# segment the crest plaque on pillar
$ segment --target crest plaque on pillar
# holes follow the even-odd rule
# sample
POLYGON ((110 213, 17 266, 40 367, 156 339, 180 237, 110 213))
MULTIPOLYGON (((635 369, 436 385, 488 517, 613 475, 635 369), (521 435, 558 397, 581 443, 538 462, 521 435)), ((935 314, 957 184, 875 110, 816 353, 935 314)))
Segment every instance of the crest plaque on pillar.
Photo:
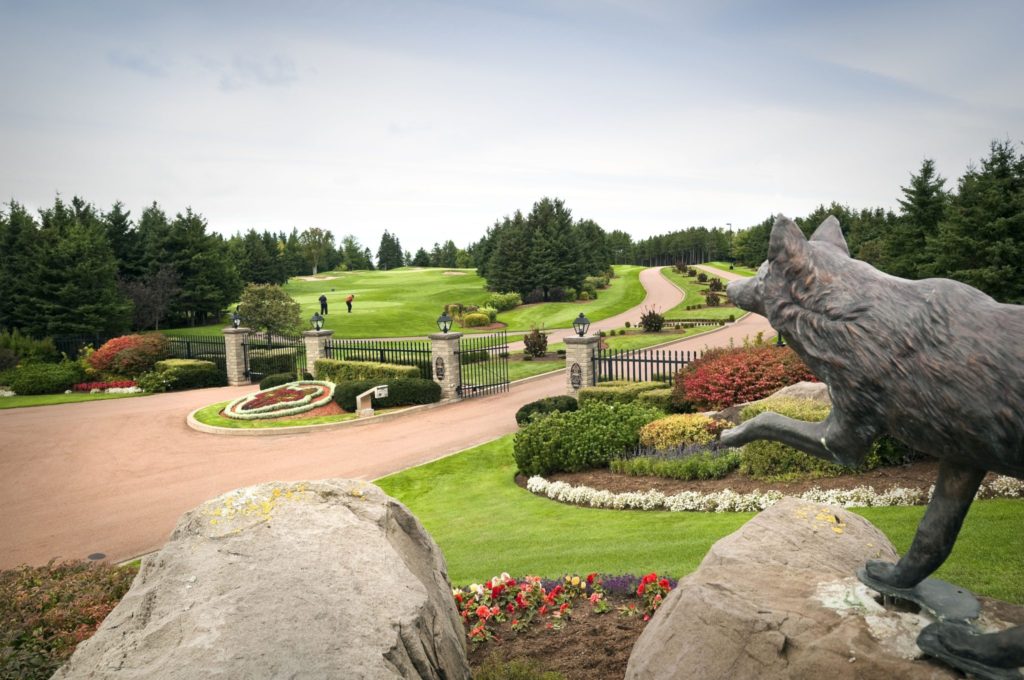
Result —
POLYGON ((570 383, 573 389, 579 389, 582 385, 582 370, 579 364, 574 362, 570 369, 570 383))
POLYGON ((439 380, 443 380, 445 376, 445 366, 444 359, 439 356, 435 358, 434 366, 434 370, 435 378, 439 380))

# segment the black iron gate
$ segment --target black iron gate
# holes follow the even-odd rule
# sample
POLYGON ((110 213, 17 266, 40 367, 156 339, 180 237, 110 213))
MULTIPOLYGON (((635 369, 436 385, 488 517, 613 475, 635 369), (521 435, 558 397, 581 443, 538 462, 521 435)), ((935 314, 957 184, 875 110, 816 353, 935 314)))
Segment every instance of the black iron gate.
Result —
POLYGON ((458 352, 461 369, 461 383, 458 389, 459 397, 468 398, 507 391, 509 383, 508 362, 508 345, 506 331, 499 331, 489 335, 464 336, 460 339, 458 352))
POLYGON ((245 373, 251 382, 258 382, 268 375, 284 373, 300 376, 306 372, 306 356, 305 345, 301 337, 292 337, 252 332, 242 342, 245 373))
POLYGON ((664 382, 667 386, 674 386, 674 377, 677 372, 700 357, 701 352, 686 350, 628 350, 598 349, 593 356, 594 368, 593 375, 596 383, 615 380, 664 382))

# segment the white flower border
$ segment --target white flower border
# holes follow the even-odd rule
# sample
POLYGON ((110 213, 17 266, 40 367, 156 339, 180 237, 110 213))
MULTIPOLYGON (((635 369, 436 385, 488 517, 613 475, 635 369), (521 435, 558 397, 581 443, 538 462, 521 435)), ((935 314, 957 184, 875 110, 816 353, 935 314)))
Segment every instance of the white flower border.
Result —
POLYGON ((239 420, 250 420, 274 418, 302 413, 327 404, 334 397, 335 383, 326 381, 304 380, 295 381, 245 395, 229 403, 223 410, 223 414, 227 417, 239 420), (307 386, 313 386, 321 388, 322 392, 307 395, 296 402, 288 402, 264 406, 245 412, 238 411, 244 404, 256 399, 261 394, 286 387, 299 388, 307 386))
MULTIPOLYGON (((582 485, 574 486, 562 481, 551 482, 540 476, 532 476, 527 483, 527 489, 531 492, 557 501, 596 508, 712 512, 743 512, 764 510, 780 500, 785 495, 778 491, 761 492, 757 490, 745 495, 727 489, 706 494, 688 490, 670 496, 657 491, 615 493, 582 485)), ((798 496, 801 500, 847 507, 886 507, 920 505, 930 500, 934 486, 926 492, 916 489, 896 487, 878 494, 871 486, 860 486, 855 488, 825 490, 815 487, 798 496)), ((981 486, 976 497, 1024 498, 1024 481, 1012 477, 997 476, 994 480, 981 486)))

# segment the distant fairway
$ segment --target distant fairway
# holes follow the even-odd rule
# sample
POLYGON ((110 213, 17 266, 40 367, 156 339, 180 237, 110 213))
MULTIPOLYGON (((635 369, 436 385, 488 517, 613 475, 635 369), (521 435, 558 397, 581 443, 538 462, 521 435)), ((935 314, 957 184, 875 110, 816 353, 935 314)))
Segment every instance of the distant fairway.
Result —
MULTIPOLYGON (((422 336, 438 332, 436 321, 446 304, 455 303, 482 305, 490 294, 474 269, 402 268, 388 271, 324 272, 312 281, 293 278, 283 287, 302 307, 302 319, 308 319, 319 310, 319 295, 327 294, 329 310, 324 327, 333 330, 337 338, 403 337, 422 336), (353 313, 347 313, 344 299, 349 294, 354 294, 353 313)), ((615 267, 617 275, 607 290, 599 291, 599 298, 588 302, 528 304, 498 315, 498 321, 507 324, 510 331, 527 331, 534 326, 550 329, 570 327, 573 319, 583 311, 592 322, 608 318, 640 304, 646 295, 638 280, 641 267, 620 265, 615 267)), ((172 335, 220 335, 222 323, 202 327, 169 329, 162 332, 172 335)), ((452 331, 473 332, 455 325, 452 331)))

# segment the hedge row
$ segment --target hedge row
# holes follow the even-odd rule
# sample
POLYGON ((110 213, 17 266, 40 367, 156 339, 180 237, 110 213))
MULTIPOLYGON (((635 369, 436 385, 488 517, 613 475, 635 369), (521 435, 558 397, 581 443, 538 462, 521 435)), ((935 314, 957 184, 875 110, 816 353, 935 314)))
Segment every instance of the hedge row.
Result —
POLYGON ((393 379, 404 378, 419 378, 420 374, 419 367, 366 361, 358 361, 327 359, 320 359, 315 362, 315 374, 319 380, 326 380, 337 384, 347 381, 354 381, 365 380, 382 382, 393 379))

